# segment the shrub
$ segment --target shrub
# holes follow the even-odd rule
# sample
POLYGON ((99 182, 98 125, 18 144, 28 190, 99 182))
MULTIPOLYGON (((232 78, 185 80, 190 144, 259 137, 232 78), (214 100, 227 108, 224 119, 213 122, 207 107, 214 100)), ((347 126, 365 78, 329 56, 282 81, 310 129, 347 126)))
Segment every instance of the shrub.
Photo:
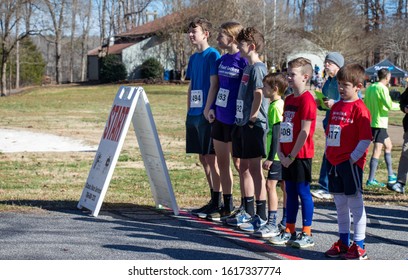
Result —
POLYGON ((101 59, 100 80, 103 83, 108 83, 115 82, 123 80, 125 80, 127 76, 127 72, 126 68, 118 55, 108 55, 101 59))
POLYGON ((147 79, 155 79, 160 78, 160 80, 163 76, 163 67, 159 61, 155 58, 149 58, 142 63, 141 68, 141 74, 142 78, 147 79))

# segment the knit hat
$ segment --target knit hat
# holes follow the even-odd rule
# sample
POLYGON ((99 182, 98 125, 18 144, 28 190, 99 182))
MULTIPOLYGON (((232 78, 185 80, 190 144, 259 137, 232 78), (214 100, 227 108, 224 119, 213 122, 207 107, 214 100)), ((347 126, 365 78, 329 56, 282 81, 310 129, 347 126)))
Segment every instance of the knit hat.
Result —
POLYGON ((340 68, 344 66, 344 59, 342 55, 340 53, 336 52, 332 52, 328 53, 324 61, 329 60, 335 63, 340 68))

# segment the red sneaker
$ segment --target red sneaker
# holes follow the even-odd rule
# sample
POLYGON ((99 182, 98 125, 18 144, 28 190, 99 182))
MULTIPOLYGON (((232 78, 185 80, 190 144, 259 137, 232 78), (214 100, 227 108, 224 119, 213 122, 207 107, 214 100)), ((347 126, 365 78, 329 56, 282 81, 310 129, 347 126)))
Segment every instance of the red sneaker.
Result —
POLYGON ((342 256, 348 252, 349 248, 348 246, 344 244, 341 240, 338 240, 338 241, 334 243, 330 249, 325 252, 325 256, 328 257, 333 258, 337 258, 341 256, 342 256))
POLYGON ((344 259, 349 260, 366 260, 368 259, 367 255, 366 250, 365 250, 357 245, 354 241, 352 245, 347 252, 343 257, 344 259))

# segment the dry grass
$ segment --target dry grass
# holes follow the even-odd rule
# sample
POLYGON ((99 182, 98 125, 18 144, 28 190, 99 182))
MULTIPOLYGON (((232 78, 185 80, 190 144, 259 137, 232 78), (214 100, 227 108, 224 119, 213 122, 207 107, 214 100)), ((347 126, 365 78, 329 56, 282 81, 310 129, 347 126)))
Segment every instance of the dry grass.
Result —
MULTIPOLYGON (((50 133, 86 141, 90 144, 98 144, 118 86, 78 86, 39 88, 21 94, 0 99, 0 127, 50 133)), ((0 153, 0 211, 41 211, 45 209, 75 209, 95 155, 91 152, 42 153, 0 153)), ((149 99, 163 149, 177 201, 180 207, 194 207, 208 202, 208 189, 204 175, 196 155, 185 155, 185 106, 187 85, 166 85, 156 86, 148 85, 144 87, 149 99)), ((103 209, 139 205, 154 206, 147 177, 132 127, 128 134, 103 205, 103 209)), ((366 190, 366 200, 368 204, 407 204, 408 200, 407 195, 399 195, 383 190, 366 190)), ((313 178, 317 181, 324 144, 324 139, 320 121, 318 121, 315 137, 316 155, 313 161, 313 178)), ((396 146, 393 151, 394 171, 397 167, 401 147, 396 146)), ((384 162, 380 162, 377 179, 385 180, 386 175, 384 162)), ((238 179, 235 172, 234 196, 239 199, 238 179)), ((402 114, 394 111, 393 119, 397 122, 402 119, 402 114)))

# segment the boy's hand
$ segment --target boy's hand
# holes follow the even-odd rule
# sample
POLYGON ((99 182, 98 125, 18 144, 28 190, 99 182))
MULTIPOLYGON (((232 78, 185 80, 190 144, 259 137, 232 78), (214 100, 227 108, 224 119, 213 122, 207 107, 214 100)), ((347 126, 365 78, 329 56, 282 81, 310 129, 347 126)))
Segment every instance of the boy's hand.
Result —
POLYGON ((324 101, 324 103, 327 107, 331 109, 331 108, 334 104, 334 100, 333 99, 329 99, 326 101, 324 101))
POLYGON ((264 170, 269 170, 270 166, 272 165, 272 161, 267 160, 265 161, 264 162, 262 166, 264 170))
POLYGON ((210 123, 214 122, 215 118, 215 113, 213 109, 210 109, 206 118, 207 118, 207 119, 210 123))
POLYGON ((283 157, 283 160, 281 160, 282 167, 283 165, 286 169, 287 168, 292 164, 293 160, 287 157, 285 157, 284 159, 283 157))
POLYGON ((203 114, 206 120, 207 119, 208 120, 209 109, 206 108, 208 107, 205 107, 203 113, 203 114))

